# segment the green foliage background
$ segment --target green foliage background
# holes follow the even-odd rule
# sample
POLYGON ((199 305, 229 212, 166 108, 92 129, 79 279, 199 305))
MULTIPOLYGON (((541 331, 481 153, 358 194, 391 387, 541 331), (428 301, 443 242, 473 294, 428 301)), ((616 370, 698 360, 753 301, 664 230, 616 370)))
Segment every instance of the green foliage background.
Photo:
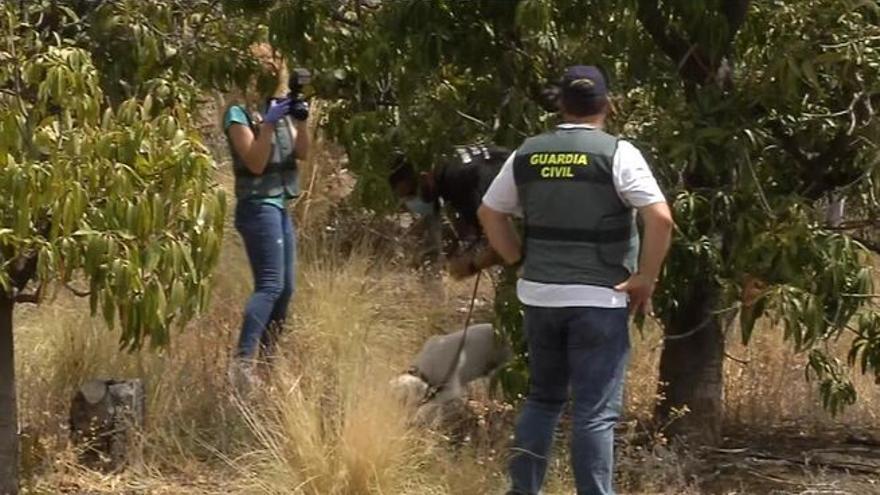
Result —
MULTIPOLYGON (((193 118, 208 91, 244 88, 260 68, 247 52, 251 42, 267 39, 296 65, 308 66, 315 74, 314 95, 330 103, 322 128, 343 146, 358 177, 357 201, 380 213, 394 206, 385 181, 391 151, 399 147, 424 169, 450 145, 487 139, 513 148, 526 136, 547 128, 557 118, 542 107, 542 90, 570 63, 596 63, 608 73, 616 109, 610 129, 634 141, 649 157, 676 213, 676 238, 655 305, 667 332, 679 333, 683 316, 695 312, 694 290, 713 287, 712 312, 739 308, 750 281, 761 280, 758 300, 742 307, 741 336, 748 341, 758 316, 770 315, 797 349, 810 354, 811 372, 820 378, 829 408, 836 409, 855 398, 843 371, 846 363, 870 374, 880 371, 880 329, 870 295, 873 290, 868 250, 876 250, 878 72, 880 68, 880 10, 875 3, 855 0, 752 1, 548 0, 309 0, 117 2, 45 1, 4 3, 4 44, 0 51, 0 191, 4 191, 0 238, 5 286, 9 291, 26 260, 39 260, 35 280, 89 285, 94 309, 127 328, 125 346, 137 347, 147 335, 164 344, 171 321, 183 321, 207 299, 206 277, 216 259, 224 203, 209 180, 212 164, 194 129, 193 118), (824 343, 845 335, 855 338, 849 363, 837 362, 825 353, 824 343), (826 204, 845 198, 848 212, 842 225, 829 225, 826 204)), ((498 302, 499 318, 510 335, 519 331, 519 308, 512 299, 498 302)))
MULTIPOLYGON (((598 2, 579 0, 470 1, 321 2, 277 1, 265 10, 271 40, 295 61, 317 71, 317 93, 333 103, 325 128, 345 146, 360 178, 359 193, 362 203, 378 208, 390 205, 384 180, 390 150, 398 146, 426 169, 446 146, 483 138, 514 147, 524 137, 547 128, 556 118, 541 108, 541 90, 568 65, 588 62, 605 68, 616 98, 612 130, 632 139, 650 158, 674 208, 678 229, 655 306, 667 332, 676 333, 684 315, 695 312, 692 291, 713 286, 712 312, 739 307, 749 280, 763 281, 757 303, 746 306, 741 319, 742 338, 748 341, 758 316, 770 315, 797 349, 810 354, 811 372, 820 378, 828 407, 835 410, 855 399, 839 363, 825 353, 824 343, 850 333, 856 340, 849 362, 867 373, 877 373, 880 360, 870 294, 873 290, 867 247, 873 247, 876 212, 878 69, 880 65, 880 9, 872 2, 841 0, 708 2, 629 0, 598 2), (847 200, 847 228, 830 226, 826 218, 826 204, 842 198, 847 200)), ((517 305, 499 302, 501 322, 514 322, 517 305)))

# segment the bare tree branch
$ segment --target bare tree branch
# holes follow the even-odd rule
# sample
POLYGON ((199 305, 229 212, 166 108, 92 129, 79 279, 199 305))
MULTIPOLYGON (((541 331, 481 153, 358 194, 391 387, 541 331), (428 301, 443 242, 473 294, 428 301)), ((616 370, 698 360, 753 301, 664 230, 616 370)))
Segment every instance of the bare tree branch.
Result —
POLYGON ((735 362, 744 366, 748 366, 750 364, 750 360, 736 357, 732 355, 725 351, 724 356, 729 359, 735 362))
POLYGON ((20 293, 15 295, 13 299, 15 303, 20 303, 39 304, 40 300, 40 295, 37 293, 20 293))
POLYGON ((637 10, 637 17, 643 26, 663 52, 674 61, 680 61, 684 62, 685 57, 690 49, 689 44, 682 38, 675 33, 669 31, 669 27, 660 9, 658 0, 639 0, 637 10))
POLYGON ((468 120, 473 122, 485 129, 491 129, 491 126, 485 122, 473 116, 459 110, 456 110, 456 113, 461 117, 468 120))
POLYGON ((34 291, 29 293, 21 292, 17 288, 14 292, 13 302, 17 303, 21 303, 38 304, 42 301, 43 297, 44 288, 44 284, 41 283, 34 291))
POLYGON ((876 219, 861 219, 859 220, 854 220, 843 222, 839 225, 829 225, 823 226, 823 229, 833 231, 845 231, 858 230, 868 228, 875 228, 880 227, 880 220, 876 219))
POLYGON ((872 241, 859 236, 850 236, 852 239, 861 244, 867 249, 875 253, 880 254, 880 242, 872 241))
POLYGON ((336 10, 331 10, 331 18, 334 20, 353 27, 359 27, 361 26, 360 22, 347 18, 344 14, 336 10))
POLYGON ((702 49, 696 44, 690 42, 680 34, 673 31, 669 26, 668 17, 661 11, 658 0, 639 0, 637 11, 637 16, 642 25, 665 54, 677 65, 679 74, 688 86, 703 85, 710 81, 714 72, 705 59, 702 49))
POLYGON ((91 295, 91 291, 78 289, 72 286, 69 282, 65 282, 63 285, 69 290, 77 297, 87 297, 91 295))

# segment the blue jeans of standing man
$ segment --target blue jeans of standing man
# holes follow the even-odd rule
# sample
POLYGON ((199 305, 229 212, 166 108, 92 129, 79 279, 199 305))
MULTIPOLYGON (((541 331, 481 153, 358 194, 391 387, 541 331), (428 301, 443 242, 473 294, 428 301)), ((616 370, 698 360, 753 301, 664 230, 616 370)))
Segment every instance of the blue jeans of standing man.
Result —
POLYGON ((287 314, 288 307, 294 291, 296 246, 295 231, 290 217, 286 210, 268 202, 257 200, 240 200, 236 206, 235 225, 242 237, 254 278, 254 291, 246 305, 237 351, 237 358, 254 359, 262 349, 264 359, 271 357, 287 314))
POLYGON ((513 452, 509 467, 513 494, 529 495, 538 494, 543 483, 555 429, 571 388, 573 407, 571 458, 578 495, 613 495, 613 430, 620 413, 625 372, 629 351, 628 312, 627 308, 607 308, 585 307, 551 308, 526 306, 524 316, 524 325, 529 351, 530 391, 516 426, 513 452))

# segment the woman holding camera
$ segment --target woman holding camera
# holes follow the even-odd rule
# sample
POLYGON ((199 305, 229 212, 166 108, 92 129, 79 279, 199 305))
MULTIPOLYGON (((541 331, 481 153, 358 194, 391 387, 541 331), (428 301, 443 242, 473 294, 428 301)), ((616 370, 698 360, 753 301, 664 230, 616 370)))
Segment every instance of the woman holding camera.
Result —
POLYGON ((297 160, 307 159, 310 142, 306 121, 308 106, 304 101, 293 101, 286 96, 288 72, 284 61, 273 56, 272 48, 262 45, 253 50, 267 72, 275 75, 276 83, 269 94, 262 117, 249 112, 243 105, 231 105, 224 114, 223 124, 233 161, 236 194, 235 225, 243 240, 254 278, 254 291, 246 304, 234 363, 230 371, 235 384, 253 385, 256 378, 254 368, 258 358, 265 360, 271 358, 294 291, 296 247, 295 229, 286 204, 298 195, 297 160), (295 105, 298 120, 289 116, 295 105))

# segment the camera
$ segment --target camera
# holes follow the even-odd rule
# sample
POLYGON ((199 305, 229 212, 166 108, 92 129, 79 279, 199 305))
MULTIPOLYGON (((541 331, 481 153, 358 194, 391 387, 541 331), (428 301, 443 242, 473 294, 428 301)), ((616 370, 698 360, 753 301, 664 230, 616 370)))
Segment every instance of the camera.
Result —
POLYGON ((303 93, 304 87, 308 85, 311 81, 311 74, 309 70, 304 68, 294 68, 291 72, 288 82, 288 96, 291 100, 289 115, 297 120, 304 121, 309 117, 309 106, 303 93))

